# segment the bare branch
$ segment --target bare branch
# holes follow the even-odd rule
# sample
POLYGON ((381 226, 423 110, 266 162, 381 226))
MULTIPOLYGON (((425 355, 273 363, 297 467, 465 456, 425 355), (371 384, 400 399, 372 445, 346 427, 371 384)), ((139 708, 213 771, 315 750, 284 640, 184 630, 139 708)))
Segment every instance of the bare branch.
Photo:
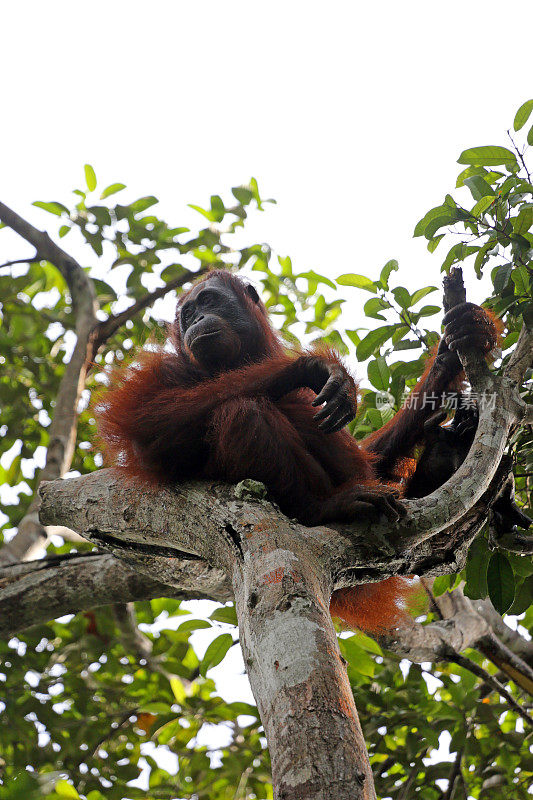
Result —
POLYGON ((0 569, 0 635, 6 637, 33 625, 40 624, 56 617, 114 603, 123 603, 160 597, 176 597, 190 599, 208 598, 224 602, 231 598, 231 590, 221 574, 207 569, 203 562, 175 559, 174 565, 183 578, 183 589, 177 589, 150 578, 108 553, 93 553, 49 557, 35 561, 22 562, 0 569))
POLYGON ((164 668, 160 658, 152 656, 153 645, 151 640, 138 628, 134 605, 131 601, 126 603, 115 603, 111 607, 114 618, 120 633, 121 640, 126 650, 133 652, 140 664, 144 661, 149 669, 160 674, 169 679, 173 676, 164 668))
POLYGON ((380 642, 386 648, 415 662, 447 660, 449 652, 459 652, 467 648, 475 648, 511 679, 527 692, 533 696, 533 668, 518 654, 514 652, 499 639, 496 632, 491 625, 495 616, 498 627, 508 628, 489 602, 490 601, 473 601, 466 597, 460 587, 451 592, 447 592, 437 598, 431 597, 436 612, 441 618, 427 625, 413 625, 404 627, 381 637, 380 642), (493 613, 488 618, 480 613, 477 606, 479 602, 491 607, 493 613))
POLYGON ((500 641, 491 629, 488 632, 477 645, 477 649, 503 672, 507 677, 513 681, 533 697, 533 668, 518 655, 508 648, 500 641))
POLYGON ((268 502, 256 499, 236 499, 235 488, 221 483, 187 483, 174 487, 148 486, 125 477, 124 472, 118 469, 99 471, 83 477, 43 484, 40 490, 42 498, 41 520, 46 524, 65 524, 86 538, 114 553, 119 558, 136 559, 135 567, 162 581, 172 584, 173 557, 181 558, 188 554, 231 574, 236 554, 240 559, 240 540, 247 537, 251 525, 276 524, 279 529, 291 529, 294 538, 319 555, 326 575, 331 573, 335 588, 379 580, 396 574, 439 574, 460 569, 469 545, 486 516, 488 504, 482 499, 478 510, 469 511, 464 524, 455 525, 453 533, 446 529, 432 539, 431 543, 398 552, 391 543, 391 522, 362 519, 356 523, 309 528, 290 521, 268 502))
POLYGON ((6 268, 14 265, 21 264, 27 264, 37 262, 41 260, 37 253, 34 257, 22 258, 17 259, 8 261, 0 265, 0 269, 6 268))
POLYGON ((379 640, 381 645, 385 648, 416 663, 446 661, 450 652, 458 652, 469 647, 476 647, 477 643, 489 632, 489 626, 480 616, 464 610, 449 618, 435 621, 427 625, 418 625, 413 622, 412 626, 399 628, 389 634, 381 636, 379 640))
MULTIPOLYGON (((78 294, 82 284, 85 284, 86 291, 90 282, 86 274, 75 259, 55 243, 46 232, 40 231, 7 206, 0 202, 0 220, 17 233, 34 247, 39 260, 46 260, 55 265, 62 274, 68 285, 74 301, 74 294, 78 294)), ((91 286, 91 295, 94 293, 91 286)))
POLYGON ((507 130, 507 133, 515 151, 517 155, 521 162, 526 174, 528 182, 531 183, 531 176, 524 158, 523 152, 519 150, 519 149, 511 135, 510 130, 507 130))
MULTIPOLYGON (((164 667, 165 655, 153 656, 153 641, 139 629, 133 601, 126 603, 116 603, 111 606, 112 612, 120 634, 122 642, 126 650, 132 652, 140 663, 144 662, 149 670, 160 674, 169 681, 174 678, 178 678, 182 684, 188 687, 192 685, 192 681, 169 671, 164 667)), ((183 598, 194 599, 189 595, 183 593, 183 598)), ((174 591, 173 596, 176 596, 174 591)))
POLYGON ((471 601, 471 602, 477 613, 481 615, 487 622, 501 644, 505 645, 510 651, 516 655, 531 668, 533 668, 533 641, 525 639, 518 631, 511 628, 507 625, 502 617, 494 608, 489 600, 480 600, 471 601))

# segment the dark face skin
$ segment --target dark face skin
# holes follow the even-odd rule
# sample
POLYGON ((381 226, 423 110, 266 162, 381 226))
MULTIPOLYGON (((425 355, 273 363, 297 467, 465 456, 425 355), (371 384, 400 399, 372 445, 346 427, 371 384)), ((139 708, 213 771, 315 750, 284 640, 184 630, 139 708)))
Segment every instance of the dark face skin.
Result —
POLYGON ((180 329, 185 347, 196 363, 211 374, 221 371, 237 367, 246 361, 251 343, 257 336, 256 322, 231 289, 216 277, 195 286, 180 310, 179 319, 180 329))

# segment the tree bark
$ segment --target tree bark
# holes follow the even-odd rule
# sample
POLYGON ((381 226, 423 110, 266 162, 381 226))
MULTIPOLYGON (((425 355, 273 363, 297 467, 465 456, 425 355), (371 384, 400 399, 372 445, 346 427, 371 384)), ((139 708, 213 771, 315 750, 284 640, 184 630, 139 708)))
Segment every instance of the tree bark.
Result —
POLYGON ((161 597, 178 597, 182 599, 209 599, 224 602, 232 598, 230 584, 219 571, 211 570, 201 561, 175 560, 174 567, 177 575, 181 572, 181 587, 177 589, 144 574, 106 552, 94 552, 52 557, 10 565, 0 569, 0 636, 8 637, 31 626, 44 623, 66 614, 72 614, 113 603, 124 603, 161 597))
POLYGON ((375 800, 374 786, 364 739, 345 667, 339 650, 335 631, 329 612, 330 585, 321 563, 301 540, 296 548, 291 529, 264 526, 243 540, 243 559, 234 567, 233 578, 241 645, 252 690, 256 699, 269 745, 272 765, 275 800, 375 800))

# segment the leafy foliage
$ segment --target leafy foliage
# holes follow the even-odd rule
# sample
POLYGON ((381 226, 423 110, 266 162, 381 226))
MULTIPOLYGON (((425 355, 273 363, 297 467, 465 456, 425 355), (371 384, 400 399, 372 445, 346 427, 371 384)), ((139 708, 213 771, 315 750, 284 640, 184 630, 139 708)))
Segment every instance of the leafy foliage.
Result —
MULTIPOLYGON (((146 791, 132 784, 144 763, 150 797, 232 800, 272 797, 268 755, 256 707, 243 702, 226 702, 218 693, 210 672, 232 648, 236 635, 234 607, 221 605, 209 618, 192 620, 178 600, 160 599, 135 605, 136 618, 153 649, 149 660, 134 653, 109 609, 96 610, 34 628, 10 642, 0 643, 1 680, 6 689, 0 738, 0 779, 4 798, 86 798, 92 800, 146 797, 146 791), (212 752, 201 743, 204 726, 223 726, 227 741, 212 752), (195 643, 201 630, 212 638, 202 658, 195 643), (161 767, 161 753, 178 758, 179 769, 161 767)), ((201 221, 198 231, 166 222, 156 214, 157 198, 149 196, 117 203, 116 196, 127 190, 122 182, 99 188, 94 168, 85 165, 85 188, 76 190, 72 205, 51 201, 34 203, 57 222, 59 237, 78 249, 95 286, 103 320, 178 277, 186 282, 207 267, 240 269, 260 283, 267 306, 288 341, 323 341, 367 364, 367 384, 352 432, 358 439, 387 423, 423 370, 427 352, 438 340, 439 300, 425 301, 438 287, 424 285, 412 293, 395 281, 398 263, 390 259, 375 279, 346 272, 335 280, 311 270, 296 272, 289 256, 275 256, 265 243, 239 245, 249 212, 266 208, 256 181, 232 189, 229 199, 214 194, 205 208, 192 204, 201 221), (342 328, 342 306, 351 291, 364 292, 367 330, 342 328)), ((442 799, 454 761, 434 756, 440 742, 461 755, 461 785, 457 796, 486 798, 506 796, 526 800, 533 773, 533 759, 524 742, 520 719, 479 678, 455 665, 403 666, 368 637, 358 633, 340 638, 366 736, 380 797, 442 799)), ((0 267, 0 364, 1 428, 6 454, 1 464, 0 482, 8 487, 0 507, 3 533, 11 534, 26 511, 37 482, 35 467, 48 443, 48 429, 59 384, 73 344, 73 309, 66 285, 54 265, 44 262, 0 267)), ((467 148, 459 158, 458 194, 471 198, 460 203, 449 194, 416 225, 415 236, 425 237, 430 253, 452 239, 441 269, 463 262, 479 276, 490 273, 493 290, 486 303, 506 321, 502 365, 516 341, 522 320, 532 321, 533 185, 521 150, 512 145, 467 148)), ((502 613, 524 614, 520 624, 531 631, 532 561, 503 547, 488 527, 472 545, 464 572, 435 579, 434 592, 440 594, 463 582, 470 598, 489 598, 502 613)), ((156 311, 148 307, 127 321, 107 343, 87 381, 87 395, 100 383, 104 365, 126 357, 129 350, 160 330, 156 311)), ((531 516, 532 435, 524 430, 513 437, 518 501, 531 516)), ((72 469, 87 473, 101 465, 89 410, 81 411, 72 469)), ((47 548, 51 554, 92 548, 55 537, 47 548)), ((531 100, 518 110, 513 128, 524 130, 533 109, 531 100)), ((493 674, 497 669, 477 652, 468 656, 493 674)), ((507 689, 517 696, 517 686, 507 680, 507 689)), ((531 382, 523 394, 531 401, 531 382)))

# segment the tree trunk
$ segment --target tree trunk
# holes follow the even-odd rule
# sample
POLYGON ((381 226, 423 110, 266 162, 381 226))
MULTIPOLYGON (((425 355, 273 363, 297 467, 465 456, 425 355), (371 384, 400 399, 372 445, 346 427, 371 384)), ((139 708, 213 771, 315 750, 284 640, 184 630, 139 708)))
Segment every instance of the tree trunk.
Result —
POLYGON ((243 543, 244 560, 235 565, 233 578, 241 645, 251 685, 265 729, 271 755, 275 800, 375 800, 376 796, 366 748, 352 693, 329 611, 330 586, 325 585, 324 568, 309 549, 295 548, 294 533, 256 527, 243 543))

